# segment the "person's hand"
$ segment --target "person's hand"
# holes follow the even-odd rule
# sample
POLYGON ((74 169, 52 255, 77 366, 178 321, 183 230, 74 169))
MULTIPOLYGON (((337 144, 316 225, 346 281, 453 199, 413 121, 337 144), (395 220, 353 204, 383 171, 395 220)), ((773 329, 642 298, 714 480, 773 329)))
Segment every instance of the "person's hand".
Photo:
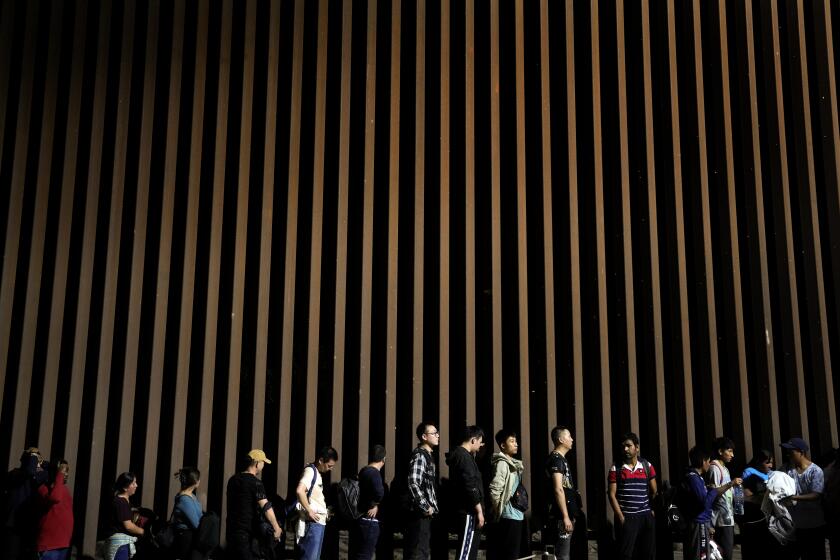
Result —
POLYGON ((477 514, 477 528, 480 529, 485 525, 485 519, 483 514, 480 510, 477 514))
POLYGON ((275 529, 274 535, 274 539, 278 541, 280 541, 282 537, 283 532, 282 528, 278 525, 275 529))
POLYGON ((375 518, 378 512, 378 505, 374 505, 373 507, 369 509, 366 513, 366 517, 371 519, 375 518))
POLYGON ((617 519, 620 525, 623 525, 625 520, 625 517, 622 512, 617 515, 617 519))
POLYGON ((733 485, 736 486, 740 486, 744 483, 743 482, 742 478, 738 477, 736 477, 736 478, 732 480, 733 485))
POLYGON ((313 510, 313 509, 310 508, 305 510, 306 514, 306 517, 311 521, 315 522, 319 522, 320 520, 320 515, 313 510))
POLYGON ((434 508, 430 506, 428 510, 425 512, 426 516, 431 517, 434 515, 434 508))
POLYGON ((566 533, 572 533, 574 529, 574 522, 567 516, 563 518, 564 529, 566 533))

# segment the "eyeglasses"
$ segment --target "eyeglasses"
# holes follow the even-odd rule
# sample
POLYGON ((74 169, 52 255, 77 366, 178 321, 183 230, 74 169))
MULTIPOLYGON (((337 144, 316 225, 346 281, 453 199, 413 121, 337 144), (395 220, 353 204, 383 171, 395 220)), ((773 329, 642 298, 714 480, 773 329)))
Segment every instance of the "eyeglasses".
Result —
POLYGON ((438 436, 440 435, 440 433, 439 431, 435 431, 433 432, 425 432, 425 435, 438 436))

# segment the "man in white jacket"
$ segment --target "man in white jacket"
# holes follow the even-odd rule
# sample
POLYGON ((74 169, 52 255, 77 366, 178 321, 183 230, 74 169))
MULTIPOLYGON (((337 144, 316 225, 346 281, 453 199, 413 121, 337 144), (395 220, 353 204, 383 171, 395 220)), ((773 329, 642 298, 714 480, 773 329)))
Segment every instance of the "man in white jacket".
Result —
POLYGON ((490 485, 490 519, 499 523, 491 533, 491 545, 488 550, 488 555, 499 560, 514 560, 520 556, 521 537, 524 513, 527 508, 527 492, 523 496, 524 486, 520 489, 524 467, 522 461, 514 458, 518 451, 517 435, 513 430, 503 429, 496 434, 495 439, 501 451, 494 454, 491 460, 493 476, 490 485))

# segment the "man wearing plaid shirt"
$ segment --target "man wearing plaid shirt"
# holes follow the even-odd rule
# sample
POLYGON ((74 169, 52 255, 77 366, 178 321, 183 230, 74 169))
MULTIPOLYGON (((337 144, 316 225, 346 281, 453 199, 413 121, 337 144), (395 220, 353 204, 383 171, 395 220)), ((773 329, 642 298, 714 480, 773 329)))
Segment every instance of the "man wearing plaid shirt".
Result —
POLYGON ((432 454, 433 448, 439 446, 440 434, 438 430, 432 423, 422 422, 417 426, 416 433, 419 443, 412 453, 409 468, 408 485, 411 501, 411 516, 406 529, 404 555, 407 560, 421 559, 426 560, 430 558, 431 519, 439 512, 436 496, 436 469, 432 454))

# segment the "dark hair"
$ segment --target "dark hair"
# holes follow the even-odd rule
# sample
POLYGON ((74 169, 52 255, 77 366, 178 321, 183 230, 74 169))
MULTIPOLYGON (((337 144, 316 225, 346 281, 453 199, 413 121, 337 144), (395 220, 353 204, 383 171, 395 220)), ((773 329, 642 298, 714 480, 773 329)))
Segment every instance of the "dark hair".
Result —
POLYGON ((716 438, 713 443, 713 449, 717 454, 721 450, 734 449, 735 445, 732 439, 724 436, 716 438))
POLYGON ((181 486, 181 490, 184 490, 198 483, 200 479, 200 471, 193 467, 183 467, 173 476, 179 480, 181 486))
POLYGON ((118 476, 116 480, 113 488, 115 495, 119 494, 126 491, 131 484, 136 481, 137 477, 133 472, 123 472, 118 476))
POLYGON ((503 428, 497 432, 495 436, 495 440, 500 447, 504 444, 507 439, 512 437, 515 438, 517 437, 517 433, 512 430, 503 428))
POLYGON ((562 432, 566 431, 569 432, 571 431, 567 427, 560 425, 554 427, 551 431, 551 440, 555 445, 559 443, 562 432))
POLYGON ((695 446, 690 449, 689 454, 689 463, 692 468, 701 468, 706 460, 710 460, 710 454, 704 449, 698 446, 695 446))
POLYGON ((369 462, 372 463, 380 462, 384 460, 386 455, 386 450, 384 446, 376 444, 372 447, 369 452, 369 462))
POLYGON ((422 440, 422 436, 426 433, 426 429, 431 426, 435 426, 435 424, 428 421, 424 421, 417 425, 415 432, 418 440, 422 440))
POLYGON ((473 438, 482 439, 484 438, 484 432, 479 426, 475 425, 469 425, 465 427, 462 442, 467 442, 473 439, 473 438))
POLYGON ((318 459, 326 463, 331 460, 338 461, 339 457, 337 450, 330 446, 325 446, 320 449, 318 456, 318 459))
POLYGON ((771 451, 764 449, 759 449, 750 461, 748 466, 756 467, 762 464, 771 459, 775 461, 775 459, 771 451))
POLYGON ((637 434, 633 432, 628 432, 621 436, 620 444, 626 441, 631 441, 637 448, 639 445, 639 438, 637 434))

